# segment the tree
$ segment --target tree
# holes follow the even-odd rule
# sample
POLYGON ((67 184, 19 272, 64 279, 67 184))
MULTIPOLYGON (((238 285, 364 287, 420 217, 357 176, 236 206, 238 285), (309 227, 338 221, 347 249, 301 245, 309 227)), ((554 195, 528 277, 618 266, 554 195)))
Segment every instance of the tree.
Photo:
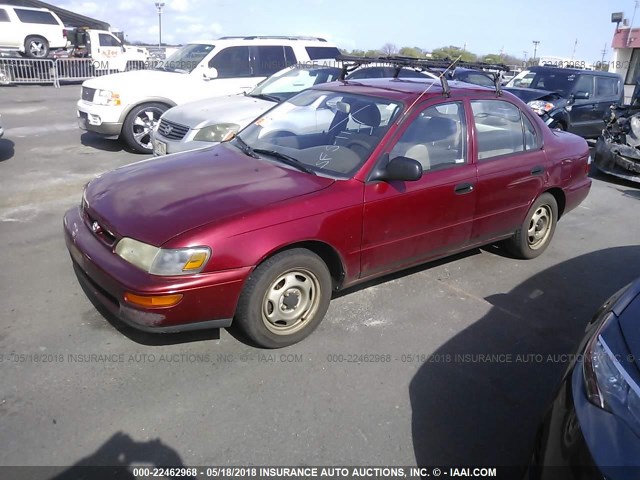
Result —
POLYGON ((399 55, 403 56, 419 58, 424 58, 424 51, 418 47, 403 47, 398 51, 399 55))
POLYGON ((386 43, 381 47, 380 51, 382 54, 387 56, 394 55, 399 52, 397 48, 394 44, 390 43, 386 43))
POLYGON ((472 62, 477 61, 477 56, 472 53, 455 46, 448 46, 446 47, 442 47, 435 49, 431 52, 433 58, 436 59, 450 58, 451 60, 455 60, 461 57, 460 60, 465 61, 472 62))

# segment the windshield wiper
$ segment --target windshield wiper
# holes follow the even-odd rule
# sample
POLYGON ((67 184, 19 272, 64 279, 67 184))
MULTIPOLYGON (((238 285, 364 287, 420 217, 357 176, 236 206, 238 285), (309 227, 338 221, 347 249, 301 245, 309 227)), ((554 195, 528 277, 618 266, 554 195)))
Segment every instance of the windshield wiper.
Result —
POLYGON ((236 146, 245 154, 254 158, 260 158, 260 157, 249 145, 244 142, 240 136, 236 135, 234 139, 236 140, 236 146))
POLYGON ((265 94, 254 94, 250 93, 246 95, 256 98, 259 98, 265 100, 280 103, 281 99, 276 96, 265 94))
POLYGON ((309 174, 316 175, 316 173, 299 160, 295 158, 288 155, 282 153, 278 151, 265 149, 253 149, 253 152, 264 155, 272 156, 278 159, 284 163, 288 165, 298 169, 304 172, 309 174))

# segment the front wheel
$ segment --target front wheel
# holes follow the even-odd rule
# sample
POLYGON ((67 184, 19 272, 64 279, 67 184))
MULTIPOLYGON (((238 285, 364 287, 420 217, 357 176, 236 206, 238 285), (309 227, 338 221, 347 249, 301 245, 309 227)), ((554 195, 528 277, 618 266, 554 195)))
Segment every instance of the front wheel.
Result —
POLYGON ((320 323, 327 311, 331 298, 332 282, 328 268, 320 257, 307 249, 298 248, 281 252, 266 260, 256 268, 247 281, 240 297, 235 319, 246 335, 259 346, 266 348, 280 348, 299 342, 310 334, 320 323))
POLYGON ((553 195, 549 193, 544 193, 535 201, 529 210, 523 223, 513 236, 513 237, 506 241, 506 247, 515 257, 526 259, 531 259, 540 255, 548 246, 554 233, 558 217, 558 210, 557 203, 553 195))
POLYGON ((126 144, 138 153, 152 153, 153 149, 151 138, 152 131, 159 121, 160 117, 169 107, 161 103, 147 103, 134 107, 129 113, 124 122, 121 135, 126 144))

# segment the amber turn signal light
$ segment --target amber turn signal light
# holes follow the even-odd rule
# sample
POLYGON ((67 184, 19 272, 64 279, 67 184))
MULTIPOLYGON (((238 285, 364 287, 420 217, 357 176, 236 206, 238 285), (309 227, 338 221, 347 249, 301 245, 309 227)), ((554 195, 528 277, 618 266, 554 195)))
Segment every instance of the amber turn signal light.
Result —
POLYGON ((174 306, 180 302, 183 296, 182 294, 161 295, 153 296, 142 296, 127 292, 124 295, 124 300, 134 305, 149 308, 158 308, 174 306))

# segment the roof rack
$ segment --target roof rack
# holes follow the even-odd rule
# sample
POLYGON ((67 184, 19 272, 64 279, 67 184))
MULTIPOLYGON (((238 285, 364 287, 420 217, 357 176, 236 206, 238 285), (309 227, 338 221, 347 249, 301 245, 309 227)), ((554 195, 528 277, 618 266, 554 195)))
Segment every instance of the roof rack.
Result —
POLYGON ((291 40, 315 41, 326 42, 328 41, 323 38, 319 37, 307 36, 281 36, 259 35, 254 35, 252 36, 224 36, 219 38, 219 40, 225 40, 236 39, 247 40, 268 39, 291 40))
POLYGON ((507 72, 511 70, 507 65, 478 62, 468 62, 457 59, 453 60, 449 58, 441 59, 417 59, 412 57, 396 56, 364 57, 349 55, 339 55, 335 60, 343 62, 342 71, 339 80, 344 81, 346 76, 360 66, 375 63, 381 63, 391 65, 395 68, 393 79, 398 77, 402 68, 412 68, 431 73, 437 75, 441 83, 443 94, 448 97, 450 94, 450 89, 446 76, 447 73, 452 71, 457 67, 479 70, 490 70, 493 74, 496 92, 499 97, 502 93, 501 83, 502 77, 502 72, 507 72))

